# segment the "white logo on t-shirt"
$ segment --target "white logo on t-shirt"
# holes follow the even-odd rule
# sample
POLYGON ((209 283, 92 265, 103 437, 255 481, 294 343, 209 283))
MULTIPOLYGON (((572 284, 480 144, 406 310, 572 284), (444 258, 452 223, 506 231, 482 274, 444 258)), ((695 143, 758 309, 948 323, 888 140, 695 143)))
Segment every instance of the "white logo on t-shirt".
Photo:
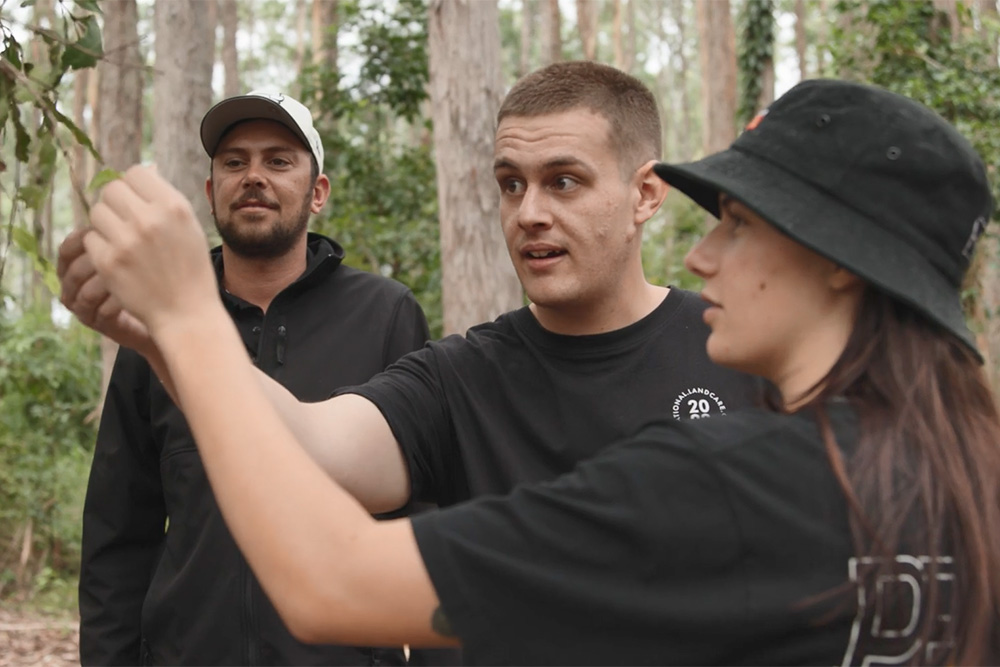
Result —
POLYGON ((706 418, 714 414, 725 414, 726 410, 725 404, 717 394, 703 387, 693 387, 685 390, 678 395, 673 402, 672 412, 674 419, 695 419, 706 418))
MULTIPOLYGON (((864 666, 905 664, 922 649, 925 657, 919 662, 933 664, 940 662, 943 652, 951 647, 949 627, 942 632, 940 627, 931 628, 930 636, 937 638, 924 644, 918 631, 924 610, 923 601, 928 593, 931 562, 937 566, 934 575, 939 587, 938 598, 945 600, 950 599, 950 587, 955 580, 953 559, 949 557, 930 558, 925 556, 896 555, 887 574, 878 575, 875 592, 866 590, 867 573, 885 564, 885 559, 872 557, 850 558, 848 563, 850 580, 858 584, 858 609, 851 631, 849 643, 842 662, 843 667, 858 665, 864 666), (908 618, 892 627, 882 615, 891 591, 895 600, 906 600, 910 602, 908 618), (874 602, 869 608, 867 600, 874 602)), ((931 621, 938 626, 949 626, 953 616, 943 612, 931 621)))

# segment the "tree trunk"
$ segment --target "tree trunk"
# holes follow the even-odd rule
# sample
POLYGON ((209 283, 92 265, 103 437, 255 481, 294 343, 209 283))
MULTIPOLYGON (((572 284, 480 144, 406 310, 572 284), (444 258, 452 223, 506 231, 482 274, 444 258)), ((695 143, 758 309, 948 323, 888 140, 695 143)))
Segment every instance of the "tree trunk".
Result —
POLYGON ((561 24, 561 17, 558 0, 539 0, 541 4, 541 66, 561 61, 562 57, 561 24))
POLYGON ((521 37, 519 61, 518 78, 527 74, 532 71, 532 66, 531 55, 534 37, 534 26, 537 14, 537 4, 538 0, 523 0, 523 6, 521 14, 521 37))
POLYGON ((737 88, 734 27, 731 17, 729 0, 713 0, 696 3, 701 73, 701 95, 703 119, 703 149, 706 155, 725 149, 735 138, 735 124, 737 88))
POLYGON ((239 26, 237 0, 218 0, 218 9, 219 21, 223 29, 223 38, 221 56, 224 73, 224 99, 244 93, 240 80, 236 38, 239 26))
POLYGON ((957 0, 933 0, 933 6, 946 17, 947 22, 947 26, 950 31, 953 38, 958 38, 961 29, 961 25, 959 21, 958 14, 957 0))
MULTIPOLYGON (((74 229, 84 227, 88 222, 86 194, 85 190, 90 178, 90 164, 89 153, 82 145, 74 144, 72 151, 72 167, 70 175, 71 185, 71 199, 74 229)), ((82 69, 75 72, 73 84, 73 123, 85 133, 91 136, 86 119, 87 95, 91 69, 82 69)))
MULTIPOLYGON (((51 247, 52 225, 52 206, 54 178, 54 170, 42 165, 39 160, 32 159, 29 164, 28 177, 31 184, 47 190, 48 194, 39 207, 32 212, 31 230, 36 244, 36 251, 39 258, 47 261, 52 259, 52 254, 47 250, 51 247)), ((42 312, 47 310, 46 304, 51 298, 42 273, 29 267, 30 279, 25 291, 25 303, 30 308, 35 308, 42 312)), ((54 9, 51 0, 40 0, 34 5, 33 18, 34 25, 53 29, 55 25, 54 9)), ((44 63, 46 50, 42 37, 36 34, 31 39, 30 51, 33 62, 44 63)), ((36 128, 36 135, 42 131, 42 113, 37 107, 32 106, 32 114, 31 127, 36 128)), ((39 152, 35 157, 42 157, 39 152)))
POLYGON ((775 98, 775 68, 773 59, 769 59, 765 64, 763 71, 761 73, 761 91, 758 98, 757 109, 762 110, 768 108, 775 98))
MULTIPOLYGON (((97 129, 97 145, 105 167, 121 171, 140 161, 142 140, 142 106, 144 75, 137 28, 138 16, 136 0, 117 0, 104 5, 104 30, 105 58, 100 60, 97 69, 98 97, 102 102, 100 115, 95 114, 94 122, 97 129)), ((101 413, 118 345, 104 336, 101 340, 102 364, 102 390, 96 414, 101 413)))
POLYGON ((997 64, 998 52, 998 47, 996 35, 990 33, 985 30, 984 21, 996 23, 1000 18, 1000 12, 998 12, 997 0, 979 0, 979 13, 981 30, 989 34, 991 62, 997 64))
POLYGON ((444 333, 462 333, 472 325, 490 320, 522 304, 522 291, 506 252, 499 224, 499 195, 492 168, 495 119, 503 90, 497 8, 495 2, 480 0, 431 0, 429 7, 429 32, 430 97, 432 105, 440 222, 443 320, 444 333))
POLYGON ((625 51, 623 65, 623 70, 627 72, 632 72, 635 64, 636 52, 636 36, 637 34, 635 16, 635 0, 627 0, 626 13, 626 18, 627 36, 625 40, 625 51))
POLYGON ((153 139, 154 155, 160 174, 181 191, 191 202, 198 218, 207 229, 212 229, 210 209, 204 193, 204 183, 207 176, 209 163, 199 138, 200 120, 212 103, 211 77, 214 60, 214 29, 209 20, 208 4, 199 0, 157 0, 155 7, 155 31, 154 124, 153 139))
POLYGON ((577 23, 581 41, 583 54, 586 60, 595 60, 596 56, 597 36, 597 7, 596 0, 576 0, 577 18, 577 23))
POLYGON ((613 54, 613 65, 619 69, 623 69, 624 59, 624 49, 622 35, 622 21, 623 13, 622 0, 613 0, 612 13, 612 32, 613 54))
POLYGON ((307 9, 306 0, 296 0, 295 11, 296 11, 295 52, 295 71, 301 76, 306 62, 305 58, 306 54, 306 41, 308 17, 309 13, 307 9))
POLYGON ((690 95, 689 81, 690 65, 687 55, 687 43, 688 35, 686 15, 686 8, 684 0, 673 0, 672 4, 673 16, 677 30, 677 55, 679 64, 678 77, 680 82, 682 118, 681 134, 678 139, 679 159, 688 160, 692 158, 694 153, 691 143, 694 137, 692 110, 693 105, 690 95))
POLYGON ((808 79, 807 50, 805 14, 805 0, 795 0, 795 39, 796 51, 799 68, 800 80, 808 79))
POLYGON ((313 64, 318 65, 324 65, 332 72, 336 72, 338 65, 337 29, 338 21, 338 0, 313 0, 312 42, 313 50, 313 64))

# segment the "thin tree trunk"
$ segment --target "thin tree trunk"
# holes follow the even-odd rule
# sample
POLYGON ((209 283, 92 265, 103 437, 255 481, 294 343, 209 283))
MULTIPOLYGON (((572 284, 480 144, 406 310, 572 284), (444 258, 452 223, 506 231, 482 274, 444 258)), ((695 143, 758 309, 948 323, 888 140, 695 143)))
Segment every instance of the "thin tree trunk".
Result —
POLYGON ((541 35, 541 62, 542 66, 561 61, 562 57, 561 26, 561 17, 558 0, 539 0, 541 7, 540 15, 541 21, 540 31, 541 35))
POLYGON ((596 24, 597 22, 597 7, 596 0, 576 0, 577 18, 577 24, 581 40, 583 53, 586 60, 595 60, 596 56, 597 36, 596 24))
POLYGON ((807 52, 805 14, 805 0, 795 0, 795 39, 796 51, 799 68, 800 80, 804 80, 808 78, 807 52))
MULTIPOLYGON (((118 0, 104 5, 104 40, 106 57, 99 62, 97 70, 98 87, 97 98, 103 101, 101 114, 95 113, 93 121, 97 132, 97 146, 107 168, 123 171, 141 160, 142 130, 143 61, 140 53, 137 28, 138 16, 136 0, 118 0)), ((101 337, 102 366, 102 391, 95 415, 99 415, 105 400, 107 388, 118 346, 110 339, 101 337)))
MULTIPOLYGON (((82 146, 77 144, 72 148, 71 193, 71 199, 74 229, 85 226, 88 222, 87 213, 87 206, 85 189, 89 179, 90 167, 89 152, 82 146)), ((75 73, 73 85, 73 123, 90 137, 89 127, 86 121, 87 95, 91 69, 81 69, 75 73)))
POLYGON ((534 26, 537 14, 537 4, 538 0, 523 0, 523 6, 521 14, 521 37, 519 61, 518 78, 532 71, 531 55, 534 36, 534 26))
POLYGON ((681 132, 677 142, 679 153, 678 157, 682 160, 692 159, 694 152, 691 144, 694 134, 692 111, 693 104, 690 94, 689 80, 690 66, 687 54, 687 42, 688 36, 685 0, 672 0, 671 7, 675 24, 677 28, 676 52, 679 64, 678 76, 681 98, 682 124, 680 128, 681 132))
POLYGON ((218 10, 219 18, 223 31, 223 37, 221 55, 224 73, 224 98, 235 96, 243 92, 239 74, 239 68, 236 38, 239 27, 237 0, 218 0, 218 10))
POLYGON ((961 30, 961 25, 959 21, 958 14, 957 0, 933 0, 933 5, 937 10, 945 15, 952 38, 957 38, 961 30))
POLYGON ((622 35, 622 21, 623 9, 622 4, 623 0, 612 0, 612 32, 613 54, 613 63, 616 68, 623 69, 625 59, 622 35))
POLYGON ((317 65, 324 65, 331 71, 337 71, 338 62, 337 31, 339 6, 337 0, 313 0, 312 29, 313 63, 317 65))
POLYGON ((678 115, 675 113, 676 103, 676 72, 673 64, 670 44, 665 27, 665 3, 658 2, 653 5, 655 16, 657 47, 656 56, 660 66, 656 74, 654 92, 661 105, 663 158, 667 161, 673 161, 677 153, 675 140, 678 115))
MULTIPOLYGON (((44 173, 54 174, 54 170, 45 169, 37 160, 32 160, 29 166, 29 174, 32 184, 47 189, 48 193, 44 202, 32 212, 31 230, 36 244, 36 252, 41 259, 51 260, 52 256, 48 249, 51 245, 51 205, 54 181, 51 175, 45 177, 44 173)), ((50 297, 43 274, 29 265, 28 271, 30 278, 25 292, 27 305, 43 313, 44 305, 50 297)), ((54 10, 51 0, 40 0, 34 5, 33 20, 35 25, 54 29, 54 10)), ((33 62, 39 63, 44 62, 45 47, 41 36, 35 34, 31 40, 30 50, 33 62)), ((39 133, 42 128, 42 115, 39 109, 32 107, 32 117, 31 126, 39 133)))
MULTIPOLYGON (((998 12, 997 0, 979 0, 979 13, 981 30, 986 32, 985 27, 986 22, 991 22, 994 24, 1000 20, 1000 12, 998 12)), ((998 57, 998 47, 996 35, 988 33, 990 42, 990 50, 991 62, 996 66, 998 57)))
POLYGON ((626 17, 627 36, 625 42, 625 55, 623 63, 623 70, 627 72, 631 72, 635 66, 636 46, 636 39, 635 4, 636 0, 627 0, 626 17))
POLYGON ((703 149, 706 154, 714 153, 728 147, 735 137, 736 93, 737 89, 736 78, 735 35, 731 17, 729 0, 711 0, 710 2, 696 2, 701 72, 703 128, 703 149))
POLYGON ((154 155, 160 173, 190 200, 198 218, 207 230, 212 227, 210 209, 204 193, 204 183, 208 173, 208 161, 198 135, 201 118, 211 105, 212 97, 211 79, 214 60, 214 29, 209 20, 208 4, 199 0, 157 0, 155 7, 156 59, 154 85, 154 126, 153 139, 154 155))
POLYGON ((835 73, 828 71, 833 68, 829 66, 828 61, 833 60, 828 57, 830 53, 830 36, 829 28, 830 22, 826 19, 829 9, 828 0, 819 0, 819 9, 820 15, 824 19, 819 24, 818 44, 815 49, 816 57, 816 76, 827 76, 835 73))
POLYGON ((296 27, 295 70, 301 76, 305 64, 307 27, 308 21, 308 14, 306 0, 296 0, 296 27))
POLYGON ((484 0, 431 0, 429 7, 429 31, 430 97, 432 102, 441 239, 443 327, 446 334, 463 332, 472 325, 489 320, 522 304, 521 288, 507 255, 499 224, 499 194, 493 176, 492 162, 495 118, 502 94, 501 56, 496 3, 484 0))

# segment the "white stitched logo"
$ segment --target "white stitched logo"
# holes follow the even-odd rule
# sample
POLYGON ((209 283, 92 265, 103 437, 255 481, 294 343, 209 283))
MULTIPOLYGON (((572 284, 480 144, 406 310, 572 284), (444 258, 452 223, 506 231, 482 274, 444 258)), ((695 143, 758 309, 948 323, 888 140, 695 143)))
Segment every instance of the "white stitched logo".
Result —
POLYGON ((971 260, 976 244, 981 235, 985 232, 987 222, 985 217, 981 216, 975 220, 969 237, 962 251, 963 256, 968 260, 971 260))
POLYGON ((672 412, 674 419, 698 419, 710 417, 714 414, 726 414, 726 405, 717 394, 704 387, 693 387, 685 390, 673 400, 672 412))

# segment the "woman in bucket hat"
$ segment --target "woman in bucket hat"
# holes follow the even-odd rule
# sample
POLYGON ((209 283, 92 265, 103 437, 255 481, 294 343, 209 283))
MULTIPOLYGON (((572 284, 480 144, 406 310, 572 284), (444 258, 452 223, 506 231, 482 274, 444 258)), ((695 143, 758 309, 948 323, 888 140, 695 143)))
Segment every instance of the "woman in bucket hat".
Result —
POLYGON ((213 305, 199 298, 197 253, 181 251, 202 241, 196 223, 179 226, 184 199, 154 173, 140 170, 101 195, 87 249, 114 295, 147 325, 163 356, 227 521, 259 578, 293 632, 311 641, 428 645, 462 642, 468 662, 484 664, 811 664, 994 663, 1000 659, 1000 420, 959 306, 960 282, 992 208, 983 165, 966 141, 942 119, 908 99, 869 86, 816 80, 791 89, 728 150, 695 163, 658 166, 659 175, 721 219, 687 258, 687 267, 705 279, 709 353, 716 362, 758 374, 774 385, 773 409, 736 412, 709 421, 655 424, 553 482, 521 486, 508 497, 487 498, 405 520, 374 522, 307 457, 295 440, 308 435, 308 424, 284 424, 236 347, 203 326, 213 305), (160 225, 157 210, 173 213, 160 225))

